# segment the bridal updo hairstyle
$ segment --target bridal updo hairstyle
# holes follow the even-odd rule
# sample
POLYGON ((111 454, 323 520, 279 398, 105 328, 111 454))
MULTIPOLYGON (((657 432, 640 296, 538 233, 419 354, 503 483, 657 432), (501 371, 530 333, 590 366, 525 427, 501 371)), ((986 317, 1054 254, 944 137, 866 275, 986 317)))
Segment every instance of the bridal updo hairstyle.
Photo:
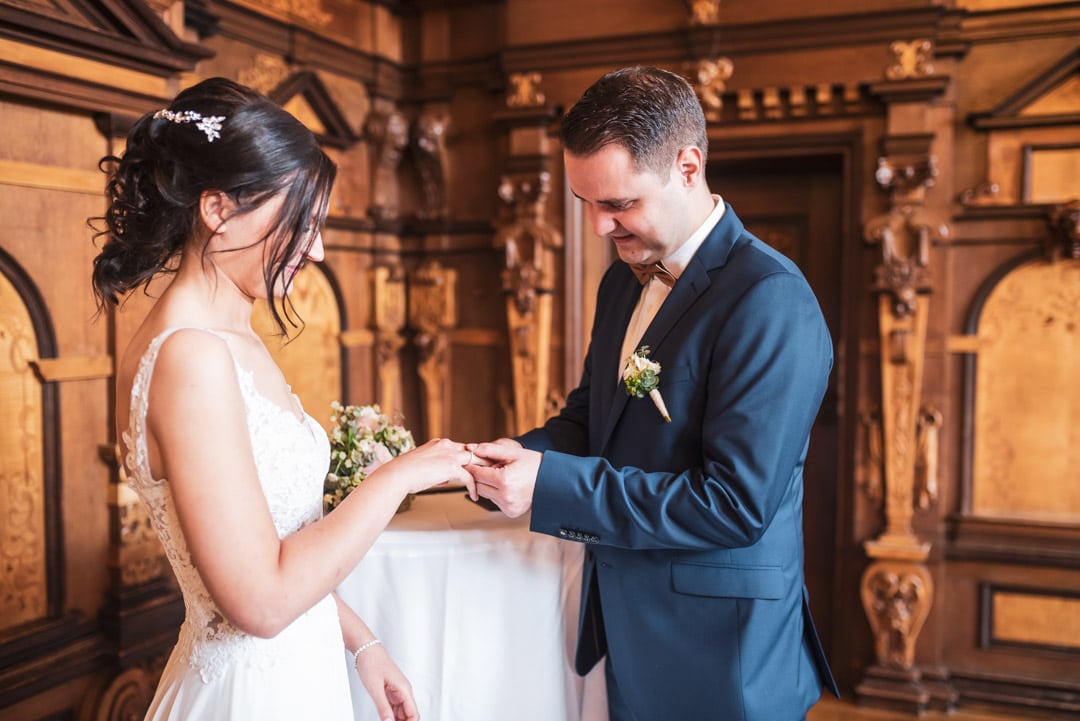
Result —
MULTIPOLYGON (((104 229, 95 224, 95 239, 105 236, 105 242, 94 262, 92 281, 99 308, 116 303, 130 291, 148 283, 159 272, 175 272, 175 261, 186 243, 195 241, 200 224, 199 205, 203 191, 223 191, 238 205, 237 213, 249 212, 280 192, 287 192, 281 211, 265 237, 253 241, 271 243, 264 275, 268 298, 273 298, 273 287, 284 276, 287 259, 306 256, 326 215, 337 168, 319 146, 313 134, 291 114, 266 97, 226 78, 210 78, 180 92, 167 110, 144 114, 131 128, 122 157, 106 156, 99 165, 104 169, 115 168, 106 186, 108 205, 105 215, 91 221, 104 221, 104 229), (196 123, 197 119, 221 120, 217 130, 196 123)), ((275 302, 269 308, 282 334, 287 329, 275 302)))

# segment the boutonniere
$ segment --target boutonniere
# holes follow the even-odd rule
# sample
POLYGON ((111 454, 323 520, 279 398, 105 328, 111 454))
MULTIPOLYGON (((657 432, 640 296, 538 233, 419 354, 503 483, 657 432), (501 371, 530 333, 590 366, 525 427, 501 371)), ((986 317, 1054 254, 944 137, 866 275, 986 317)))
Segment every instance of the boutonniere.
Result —
POLYGON ((639 398, 650 397, 665 421, 671 422, 670 416, 658 388, 661 365, 657 362, 648 359, 651 349, 647 346, 641 346, 627 359, 623 374, 624 383, 628 395, 639 398))

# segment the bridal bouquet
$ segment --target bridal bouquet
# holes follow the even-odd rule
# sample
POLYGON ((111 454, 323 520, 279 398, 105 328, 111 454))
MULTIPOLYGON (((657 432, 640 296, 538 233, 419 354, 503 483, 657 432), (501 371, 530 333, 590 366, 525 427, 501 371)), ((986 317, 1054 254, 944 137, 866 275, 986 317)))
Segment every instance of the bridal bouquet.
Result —
POLYGON ((396 456, 415 447, 415 442, 410 431, 400 425, 393 424, 377 405, 343 405, 335 400, 331 405, 332 412, 331 421, 334 425, 330 433, 331 456, 329 469, 324 482, 324 501, 328 512, 332 510, 376 468, 396 456))

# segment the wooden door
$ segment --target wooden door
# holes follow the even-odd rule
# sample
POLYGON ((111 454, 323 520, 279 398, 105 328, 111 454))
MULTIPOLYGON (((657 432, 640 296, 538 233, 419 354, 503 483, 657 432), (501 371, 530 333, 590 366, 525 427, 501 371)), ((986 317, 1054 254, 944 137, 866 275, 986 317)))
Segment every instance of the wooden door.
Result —
POLYGON ((804 497, 805 571, 815 621, 827 654, 832 637, 834 596, 837 591, 836 560, 837 487, 841 479, 838 368, 841 362, 842 332, 841 293, 844 201, 842 156, 836 155, 730 160, 710 158, 708 169, 710 188, 727 200, 750 231, 794 260, 805 274, 820 303, 834 343, 834 364, 828 389, 814 426, 805 471, 804 497))

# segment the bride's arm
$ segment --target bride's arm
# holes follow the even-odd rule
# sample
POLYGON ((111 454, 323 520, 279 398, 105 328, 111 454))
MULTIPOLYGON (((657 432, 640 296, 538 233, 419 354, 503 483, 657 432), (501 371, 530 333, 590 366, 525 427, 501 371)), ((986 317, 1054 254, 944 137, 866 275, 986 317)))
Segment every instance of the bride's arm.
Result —
POLYGON ((169 479, 179 520, 195 565, 220 610, 237 628, 257 636, 272 637, 334 589, 363 556, 392 517, 405 495, 449 479, 465 481, 468 475, 461 466, 470 457, 460 444, 435 440, 380 467, 330 515, 283 539, 279 539, 257 476, 243 404, 230 351, 221 339, 200 331, 178 331, 161 346, 151 383, 147 422, 153 475, 169 479))
POLYGON ((363 648, 354 658, 356 671, 375 704, 379 719, 399 721, 415 721, 419 716, 410 683, 397 666, 383 645, 375 642, 375 636, 360 617, 334 593, 334 597, 337 604, 346 649, 351 653, 363 648))

